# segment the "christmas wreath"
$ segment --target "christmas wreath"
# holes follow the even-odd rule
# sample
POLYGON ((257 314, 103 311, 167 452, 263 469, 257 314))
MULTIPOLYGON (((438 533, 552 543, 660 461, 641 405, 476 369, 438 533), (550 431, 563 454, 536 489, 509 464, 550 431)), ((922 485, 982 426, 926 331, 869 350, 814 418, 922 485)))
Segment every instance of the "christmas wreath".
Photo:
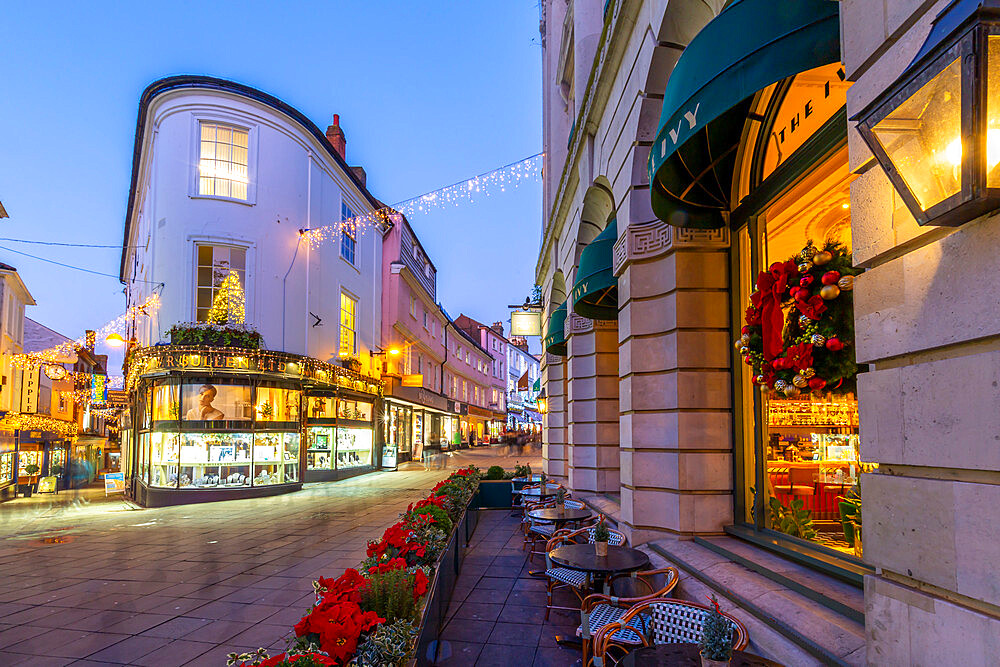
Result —
POLYGON ((855 276, 861 272, 853 267, 851 255, 842 244, 830 241, 819 250, 810 242, 798 255, 784 262, 776 262, 759 275, 745 315, 745 324, 735 345, 745 363, 753 368, 753 381, 789 398, 811 392, 849 393, 855 391, 857 368, 854 350, 853 289, 855 276))

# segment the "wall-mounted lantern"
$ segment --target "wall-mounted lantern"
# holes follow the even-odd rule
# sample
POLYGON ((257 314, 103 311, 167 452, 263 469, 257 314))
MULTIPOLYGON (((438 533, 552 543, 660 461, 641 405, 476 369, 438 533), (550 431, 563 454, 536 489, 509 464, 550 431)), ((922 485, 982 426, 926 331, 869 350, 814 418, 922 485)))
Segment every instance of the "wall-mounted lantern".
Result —
POLYGON ((954 0, 935 18, 932 29, 918 54, 897 81, 856 116, 859 131, 919 225, 957 226, 1000 207, 1000 0, 954 0))
POLYGON ((548 404, 546 395, 544 387, 541 392, 536 396, 536 402, 539 414, 546 414, 548 411, 548 404))

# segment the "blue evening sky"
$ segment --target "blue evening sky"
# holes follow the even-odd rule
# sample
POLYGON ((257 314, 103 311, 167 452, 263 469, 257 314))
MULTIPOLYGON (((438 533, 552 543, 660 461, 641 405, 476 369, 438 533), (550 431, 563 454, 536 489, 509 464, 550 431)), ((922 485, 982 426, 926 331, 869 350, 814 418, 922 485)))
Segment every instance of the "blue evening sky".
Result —
MULTIPOLYGON (((537 1, 381 0, 318 0, 311 2, 233 2, 160 0, 156 2, 22 2, 5 7, 0 52, 0 198, 11 217, 0 222, 0 237, 120 245, 128 193, 137 106, 141 91, 153 80, 175 74, 205 74, 239 81, 274 95, 300 110, 324 130, 338 112, 347 138, 347 162, 366 168, 369 188, 381 201, 397 202, 529 156, 541 151, 540 51, 537 1)), ((439 271, 439 299, 453 317, 462 312, 486 322, 508 318, 507 304, 521 302, 532 288, 541 217, 541 184, 535 181, 454 207, 411 216, 411 221, 439 271)), ((73 338, 121 314, 125 302, 119 280, 58 267, 0 249, 0 260, 16 267, 38 303, 27 315, 73 338)), ((1 246, 118 276, 120 250, 63 248, 0 241, 1 246)))

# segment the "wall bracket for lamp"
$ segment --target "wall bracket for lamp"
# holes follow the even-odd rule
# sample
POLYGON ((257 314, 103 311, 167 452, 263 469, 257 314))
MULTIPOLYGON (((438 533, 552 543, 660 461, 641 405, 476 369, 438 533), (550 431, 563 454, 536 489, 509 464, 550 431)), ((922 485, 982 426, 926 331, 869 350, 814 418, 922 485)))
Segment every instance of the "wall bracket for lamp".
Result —
POLYGON ((321 326, 322 320, 322 318, 321 318, 310 311, 309 310, 309 315, 314 318, 315 318, 316 321, 312 324, 312 328, 313 327, 321 326))

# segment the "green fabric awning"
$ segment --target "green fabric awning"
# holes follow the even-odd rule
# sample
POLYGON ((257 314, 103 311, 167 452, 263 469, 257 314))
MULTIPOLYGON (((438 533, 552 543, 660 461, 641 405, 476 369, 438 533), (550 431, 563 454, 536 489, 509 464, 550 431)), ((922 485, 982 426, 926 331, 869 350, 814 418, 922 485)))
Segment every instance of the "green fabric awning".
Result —
POLYGON ((533 385, 532 387, 532 391, 537 392, 541 391, 541 383, 540 378, 535 380, 533 385))
POLYGON ((581 252, 576 280, 571 295, 573 311, 581 316, 597 320, 614 320, 618 318, 617 279, 613 272, 613 247, 617 240, 617 224, 614 218, 600 234, 589 243, 581 252))
POLYGON ((652 208, 659 218, 676 226, 696 228, 719 228, 726 224, 723 212, 729 210, 736 154, 755 93, 794 74, 840 61, 839 4, 836 0, 735 0, 698 33, 682 54, 667 80, 659 129, 648 160, 652 208))
POLYGON ((565 321, 567 316, 567 305, 565 301, 555 309, 550 318, 547 329, 547 334, 543 340, 543 347, 547 353, 563 356, 567 356, 567 348, 564 330, 565 321))

